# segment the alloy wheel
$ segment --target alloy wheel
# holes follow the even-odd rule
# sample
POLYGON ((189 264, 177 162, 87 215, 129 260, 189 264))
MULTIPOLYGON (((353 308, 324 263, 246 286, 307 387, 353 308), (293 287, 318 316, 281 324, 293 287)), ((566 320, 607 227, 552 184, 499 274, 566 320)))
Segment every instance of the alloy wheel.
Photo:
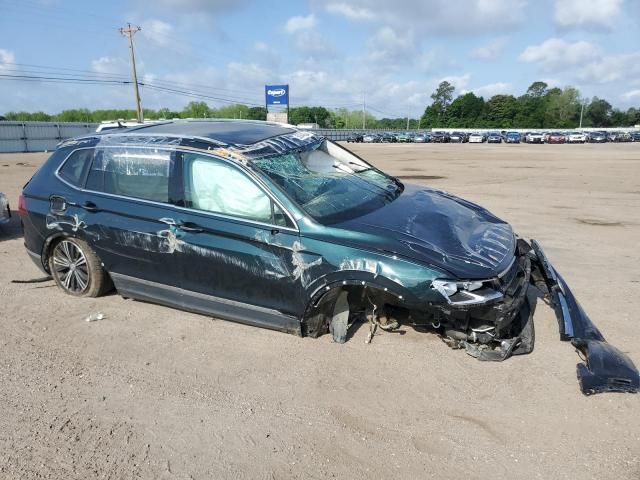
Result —
POLYGON ((89 271, 86 258, 80 247, 73 242, 68 240, 64 240, 55 246, 53 254, 53 273, 56 277, 60 285, 66 290, 75 294, 79 294, 85 291, 89 285, 89 271))

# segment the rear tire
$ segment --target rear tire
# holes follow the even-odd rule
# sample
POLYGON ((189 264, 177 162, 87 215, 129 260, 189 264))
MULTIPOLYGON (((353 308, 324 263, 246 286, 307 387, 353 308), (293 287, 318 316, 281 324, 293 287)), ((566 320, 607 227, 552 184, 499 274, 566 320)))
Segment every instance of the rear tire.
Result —
POLYGON ((48 259, 50 271, 55 282, 64 292, 70 295, 80 297, 99 297, 111 289, 112 284, 99 259, 95 253, 85 241, 75 238, 64 238, 54 245, 48 259))

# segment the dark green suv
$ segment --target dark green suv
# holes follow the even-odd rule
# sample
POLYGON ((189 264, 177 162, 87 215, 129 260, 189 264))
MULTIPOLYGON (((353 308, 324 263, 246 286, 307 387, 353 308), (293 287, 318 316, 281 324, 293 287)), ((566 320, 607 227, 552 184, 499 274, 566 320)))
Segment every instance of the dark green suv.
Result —
POLYGON ((535 241, 530 244, 516 237, 509 225, 478 205, 438 190, 401 183, 339 145, 313 133, 280 124, 240 121, 180 121, 159 123, 64 141, 25 187, 19 203, 26 249, 38 266, 52 276, 65 293, 76 296, 97 296, 114 287, 122 295, 301 335, 318 336, 330 330, 336 342, 345 342, 350 324, 358 320, 369 321, 372 335, 377 327, 390 331, 403 324, 434 330, 450 344, 482 360, 503 360, 513 354, 531 352, 534 340, 530 288, 533 283, 551 298, 559 315, 562 339, 571 339, 588 361, 577 366, 584 393, 608 390, 635 391, 638 387, 638 372, 628 358, 605 342, 535 241))

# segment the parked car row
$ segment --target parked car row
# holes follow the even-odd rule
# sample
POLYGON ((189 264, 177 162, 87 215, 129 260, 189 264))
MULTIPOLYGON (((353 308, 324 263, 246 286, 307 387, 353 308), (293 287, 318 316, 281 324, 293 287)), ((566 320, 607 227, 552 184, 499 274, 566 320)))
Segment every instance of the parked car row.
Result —
POLYGON ((640 142, 640 131, 629 132, 621 131, 594 131, 590 132, 574 131, 530 132, 522 133, 515 131, 475 132, 437 132, 401 132, 365 133, 367 134, 355 133, 347 137, 347 142, 362 143, 474 143, 547 143, 552 144, 575 143, 636 142, 640 142))

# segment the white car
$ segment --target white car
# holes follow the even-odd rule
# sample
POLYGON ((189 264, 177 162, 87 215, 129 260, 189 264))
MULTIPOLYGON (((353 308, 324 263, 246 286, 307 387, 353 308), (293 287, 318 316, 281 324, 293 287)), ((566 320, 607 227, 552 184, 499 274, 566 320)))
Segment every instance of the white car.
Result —
POLYGON ((468 142, 471 143, 482 143, 485 141, 485 137, 483 134, 477 133, 473 133, 469 135, 468 142))
POLYGON ((566 135, 567 143, 584 143, 587 141, 587 137, 584 133, 580 132, 571 132, 566 135))
POLYGON ((528 143, 543 143, 545 142, 544 137, 542 133, 534 132, 529 132, 525 137, 525 142, 528 143))
POLYGON ((0 224, 8 223, 11 217, 11 213, 8 200, 5 194, 0 193, 0 224))

